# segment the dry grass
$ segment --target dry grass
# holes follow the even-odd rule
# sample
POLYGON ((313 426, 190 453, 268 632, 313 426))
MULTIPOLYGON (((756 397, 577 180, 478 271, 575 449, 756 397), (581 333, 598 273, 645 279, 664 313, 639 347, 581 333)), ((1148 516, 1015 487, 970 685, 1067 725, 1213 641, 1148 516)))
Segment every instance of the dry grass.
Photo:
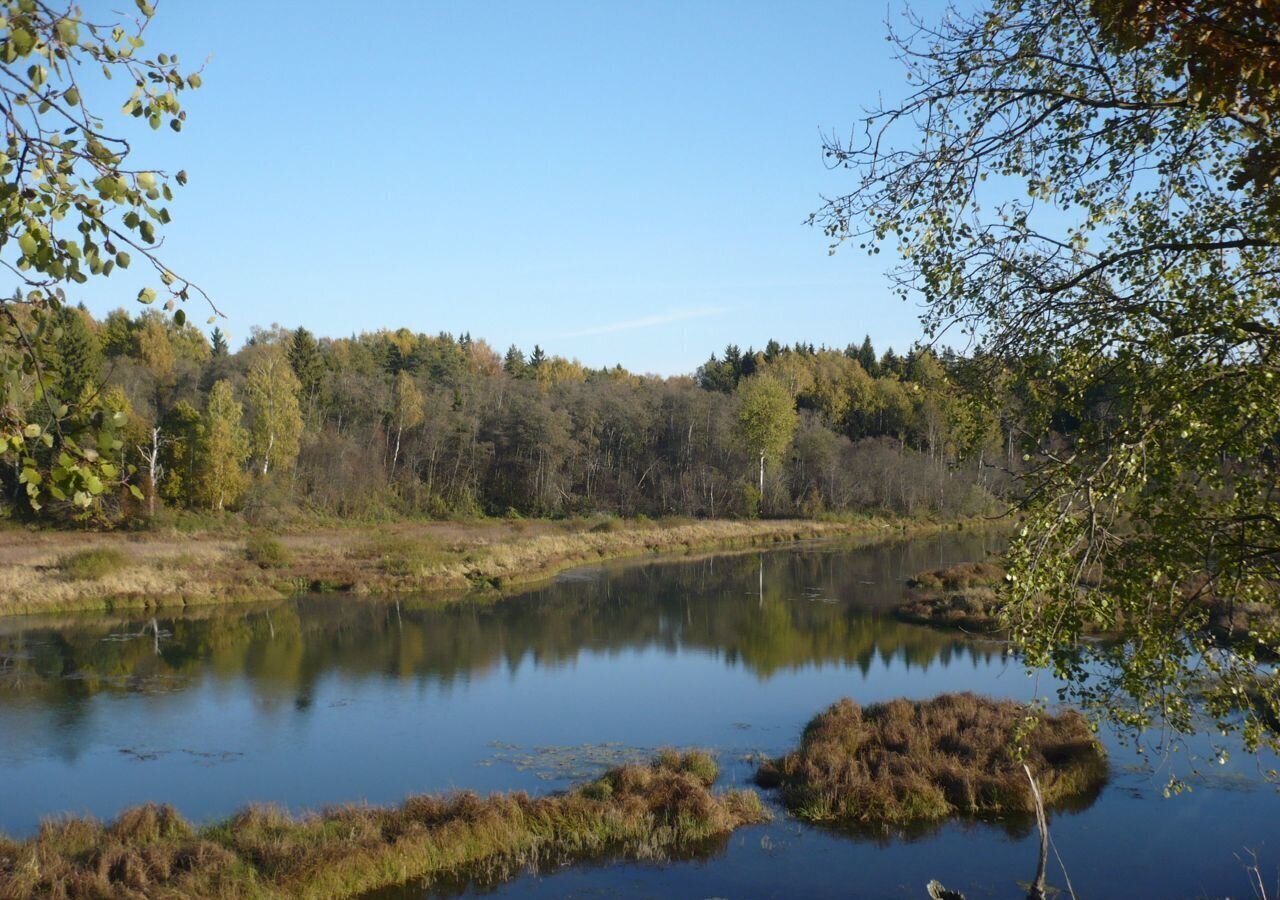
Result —
POLYGON ((896 616, 903 621, 982 632, 994 632, 1000 628, 999 616, 1003 605, 998 598, 996 587, 1005 581, 1005 570, 999 566, 982 562, 959 564, 919 573, 907 581, 910 591, 907 601, 895 610, 896 616))
POLYGON ((761 767, 756 780, 763 786, 781 788, 783 802, 796 816, 810 821, 873 828, 902 828, 958 816, 998 817, 1026 814, 1033 810, 1030 789, 1020 765, 1025 761, 1037 776, 1046 805, 1051 807, 1093 794, 1107 778, 1106 758, 1083 718, 1073 710, 1055 716, 1041 715, 1026 737, 1024 758, 1015 758, 1014 748, 1028 709, 1010 701, 996 701, 964 693, 918 702, 902 700, 862 707, 845 698, 812 720, 805 729, 799 749, 761 767))
POLYGON ((975 563, 963 563, 920 573, 908 580, 908 586, 917 589, 935 591, 959 591, 977 587, 993 587, 1005 582, 1005 571, 1002 567, 989 563, 977 562, 975 563))
POLYGON ((894 536, 941 527, 927 523, 869 519, 857 522, 765 521, 633 522, 597 531, 590 520, 559 522, 408 523, 313 530, 270 537, 271 547, 254 549, 262 540, 213 534, 196 536, 175 533, 136 535, 15 532, 0 548, 0 614, 199 604, 275 598, 302 590, 345 590, 363 594, 446 592, 456 594, 474 589, 503 590, 549 577, 564 569, 607 559, 650 554, 774 545, 799 540, 856 536, 894 536), (123 554, 128 565, 100 578, 76 581, 64 577, 56 563, 70 552, 112 550, 123 554))
POLYGON ((948 592, 940 596, 916 596, 894 610, 896 616, 903 621, 937 626, 961 628, 965 630, 981 632, 995 632, 1001 628, 999 617, 1003 606, 994 589, 987 587, 978 587, 954 592, 948 592))
POLYGON ((769 817, 755 792, 711 793, 707 776, 714 780, 714 762, 703 754, 667 754, 648 766, 624 766, 565 794, 534 799, 520 792, 483 798, 468 792, 445 797, 413 797, 397 808, 343 807, 296 819, 273 807, 252 807, 221 823, 196 829, 168 806, 150 805, 128 810, 109 825, 77 818, 46 823, 32 840, 22 843, 0 840, 0 897, 16 900, 49 897, 83 900, 102 898, 340 898, 415 879, 425 888, 440 880, 478 875, 492 881, 534 867, 608 855, 656 859, 769 817))

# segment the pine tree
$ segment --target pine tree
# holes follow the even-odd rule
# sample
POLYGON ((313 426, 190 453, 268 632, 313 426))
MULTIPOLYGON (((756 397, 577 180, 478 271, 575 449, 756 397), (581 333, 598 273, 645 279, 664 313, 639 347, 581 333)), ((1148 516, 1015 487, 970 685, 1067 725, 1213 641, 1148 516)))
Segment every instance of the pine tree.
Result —
POLYGON ((135 334, 135 323, 124 309, 117 309, 109 312, 101 328, 101 347, 104 354, 110 358, 129 355, 134 352, 135 334))
POLYGON ((324 377, 325 365, 318 342, 308 330, 300 327, 294 333, 288 352, 289 362, 301 386, 301 393, 306 398, 307 410, 307 420, 310 421, 317 393, 324 377))
POLYGON ((226 357, 229 353, 229 348, 228 343, 224 335, 216 325, 210 335, 212 356, 217 358, 226 357))
POLYGON ((860 348, 858 348, 856 358, 866 372, 873 377, 878 377, 880 370, 880 365, 873 346, 870 336, 866 335, 860 348))
POLYGON ((527 366, 523 353, 514 343, 508 350, 505 356, 503 366, 504 370, 510 376, 514 378, 525 377, 527 366))
POLYGON ((97 339, 86 324, 84 311, 64 305, 56 314, 56 337, 48 360, 52 391, 57 398, 66 404, 75 404, 89 386, 95 386, 100 382, 102 358, 97 339))

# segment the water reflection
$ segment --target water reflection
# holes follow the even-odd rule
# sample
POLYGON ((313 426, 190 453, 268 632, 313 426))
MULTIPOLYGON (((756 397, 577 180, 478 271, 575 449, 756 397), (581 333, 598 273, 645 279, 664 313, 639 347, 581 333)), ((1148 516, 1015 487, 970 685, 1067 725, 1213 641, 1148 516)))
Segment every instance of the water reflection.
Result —
POLYGON ((383 676, 444 686, 502 671, 516 677, 522 666, 565 666, 586 652, 657 649, 673 655, 685 650, 704 650, 765 680, 781 670, 836 664, 869 672, 873 663, 893 660, 924 669, 957 661, 986 661, 999 654, 1000 647, 898 622, 888 612, 900 597, 904 575, 932 563, 942 546, 946 555, 983 554, 991 539, 976 536, 928 544, 895 545, 850 553, 829 548, 714 557, 694 561, 578 571, 542 589, 504 602, 417 606, 411 601, 356 601, 349 597, 315 596, 266 605, 202 608, 144 618, 66 615, 0 619, 0 703, 15 700, 59 710, 61 727, 72 727, 97 693, 164 693, 182 690, 198 681, 251 686, 264 711, 311 708, 316 682, 331 672, 357 678, 383 676))

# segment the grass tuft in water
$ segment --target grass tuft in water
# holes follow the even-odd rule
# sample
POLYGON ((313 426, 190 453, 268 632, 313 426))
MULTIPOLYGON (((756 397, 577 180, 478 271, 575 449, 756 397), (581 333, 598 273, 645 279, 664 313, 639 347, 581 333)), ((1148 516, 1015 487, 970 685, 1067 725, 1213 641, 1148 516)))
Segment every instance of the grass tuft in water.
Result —
POLYGON ((1093 794, 1108 778, 1104 753, 1083 717, 1071 710, 1057 715, 1034 713, 1013 701, 997 701, 964 693, 943 695, 928 701, 899 700, 863 707, 845 698, 809 722, 797 750, 762 766, 757 773, 758 785, 780 788, 783 802, 796 816, 811 821, 865 827, 901 827, 931 823, 954 816, 999 817, 1033 812, 1032 797, 1022 765, 1024 761, 1036 776, 1047 807, 1054 807, 1093 794), (1014 749, 1029 714, 1036 723, 1023 737, 1024 755, 1018 759, 1014 749))

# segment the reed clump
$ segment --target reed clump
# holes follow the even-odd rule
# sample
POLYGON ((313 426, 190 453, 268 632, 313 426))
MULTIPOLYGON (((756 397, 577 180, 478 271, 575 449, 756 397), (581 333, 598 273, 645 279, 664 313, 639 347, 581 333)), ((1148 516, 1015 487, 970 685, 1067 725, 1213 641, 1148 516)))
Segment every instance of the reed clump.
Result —
POLYGON ((1012 701, 998 701, 965 693, 943 695, 928 701, 897 700, 863 707, 845 698, 808 723, 798 749, 759 768, 757 783, 780 789, 783 802, 796 817, 815 822, 882 829, 927 824, 955 816, 995 818, 1032 813, 1034 806, 1023 762, 1034 772, 1047 807, 1055 807, 1093 795, 1107 779, 1106 757, 1083 717, 1073 710, 1054 715, 1034 712, 1012 701), (1022 757, 1014 752, 1021 739, 1022 757))
POLYGON ((341 898, 412 880, 427 888, 434 882, 476 876, 492 880, 540 866, 609 855, 631 858, 661 858, 769 817, 756 794, 750 791, 710 792, 715 762, 704 754, 670 752, 649 764, 613 768, 601 778, 559 795, 533 798, 523 793, 497 794, 484 798, 472 793, 411 797, 398 807, 345 806, 298 818, 272 806, 253 806, 222 822, 196 828, 168 806, 150 804, 123 812, 111 825, 80 817, 49 821, 27 842, 0 839, 0 897, 22 900, 47 897, 81 900, 118 897, 341 898))

